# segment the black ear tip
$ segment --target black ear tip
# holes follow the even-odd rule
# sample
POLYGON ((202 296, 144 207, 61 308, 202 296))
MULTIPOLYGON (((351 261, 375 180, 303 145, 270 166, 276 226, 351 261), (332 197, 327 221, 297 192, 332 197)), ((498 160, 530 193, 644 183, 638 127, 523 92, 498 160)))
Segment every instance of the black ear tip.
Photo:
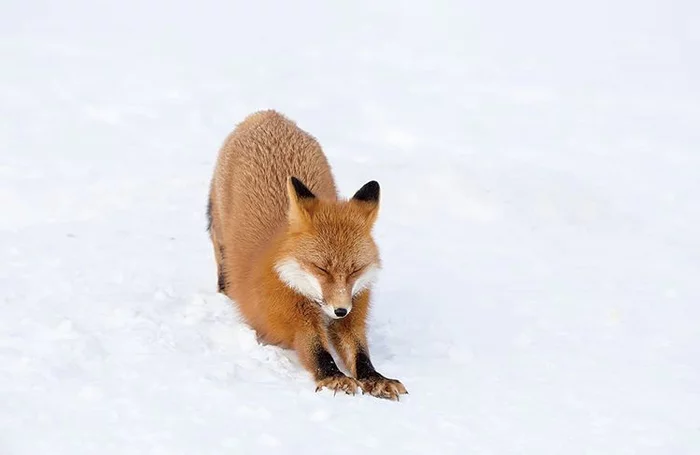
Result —
POLYGON ((378 201, 380 192, 380 186, 378 182, 373 180, 364 185, 353 197, 353 199, 366 202, 374 202, 378 201))
POLYGON ((308 188, 308 187, 297 178, 293 176, 291 178, 291 182, 294 188, 296 193, 299 198, 314 198, 315 196, 308 188))

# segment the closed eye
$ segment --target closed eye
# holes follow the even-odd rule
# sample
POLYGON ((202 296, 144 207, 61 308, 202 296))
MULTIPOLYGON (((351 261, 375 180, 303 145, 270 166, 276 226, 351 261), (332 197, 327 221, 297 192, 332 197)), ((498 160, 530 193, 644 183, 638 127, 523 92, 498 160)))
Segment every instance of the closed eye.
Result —
POLYGON ((330 275, 330 272, 327 270, 315 264, 314 263, 314 267, 320 271, 326 274, 326 275, 330 275))
POLYGON ((366 268, 364 267, 359 267, 350 273, 350 276, 354 276, 358 274, 364 270, 366 268))

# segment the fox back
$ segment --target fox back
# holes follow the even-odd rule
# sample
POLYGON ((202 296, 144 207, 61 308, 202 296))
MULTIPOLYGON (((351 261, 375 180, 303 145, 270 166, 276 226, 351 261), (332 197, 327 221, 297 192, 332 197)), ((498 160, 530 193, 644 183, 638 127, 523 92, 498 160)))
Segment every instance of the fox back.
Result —
POLYGON ((297 127, 295 123, 275 111, 263 111, 252 114, 239 124, 227 138, 220 151, 211 187, 210 208, 213 234, 225 248, 226 261, 228 266, 224 272, 226 284, 231 291, 230 297, 235 300, 251 265, 286 219, 288 206, 287 193, 287 177, 293 175, 305 181, 308 187, 321 197, 333 200, 337 198, 335 185, 328 162, 315 138, 297 127))

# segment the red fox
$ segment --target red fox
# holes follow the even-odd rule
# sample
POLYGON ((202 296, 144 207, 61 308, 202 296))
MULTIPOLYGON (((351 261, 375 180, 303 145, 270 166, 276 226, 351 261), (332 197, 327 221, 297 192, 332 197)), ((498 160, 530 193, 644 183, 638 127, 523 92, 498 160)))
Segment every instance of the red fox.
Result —
POLYGON ((218 290, 236 302, 244 319, 256 332, 260 341, 295 350, 302 364, 314 376, 317 391, 326 388, 354 395, 358 389, 373 396, 395 400, 408 391, 400 381, 385 377, 376 371, 370 359, 366 335, 366 326, 372 286, 380 266, 379 253, 371 232, 379 211, 380 185, 375 181, 366 182, 349 201, 339 198, 329 164, 317 140, 279 112, 268 110, 254 113, 242 121, 226 139, 219 153, 210 189, 208 208, 209 230, 218 270, 218 290), (342 374, 330 352, 331 344, 353 377, 342 374))

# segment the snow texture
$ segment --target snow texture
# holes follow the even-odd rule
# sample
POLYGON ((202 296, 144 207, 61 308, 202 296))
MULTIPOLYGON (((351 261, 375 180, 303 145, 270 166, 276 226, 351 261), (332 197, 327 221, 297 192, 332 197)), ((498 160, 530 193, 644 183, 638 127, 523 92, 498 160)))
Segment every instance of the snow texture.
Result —
POLYGON ((700 62, 699 3, 691 1, 377 1, 175 1, 3 0, 0 12, 0 451, 3 455, 78 454, 348 454, 353 453, 690 455, 700 453, 700 62), (377 369, 404 382, 411 394, 397 403, 364 396, 348 397, 318 392, 291 352, 258 345, 254 333, 240 322, 231 303, 216 293, 216 273, 204 217, 208 185, 218 148, 235 124, 253 110, 277 108, 319 138, 331 162, 341 191, 346 197, 371 178, 382 183, 382 207, 376 231, 384 262, 371 315, 370 344, 377 369))

